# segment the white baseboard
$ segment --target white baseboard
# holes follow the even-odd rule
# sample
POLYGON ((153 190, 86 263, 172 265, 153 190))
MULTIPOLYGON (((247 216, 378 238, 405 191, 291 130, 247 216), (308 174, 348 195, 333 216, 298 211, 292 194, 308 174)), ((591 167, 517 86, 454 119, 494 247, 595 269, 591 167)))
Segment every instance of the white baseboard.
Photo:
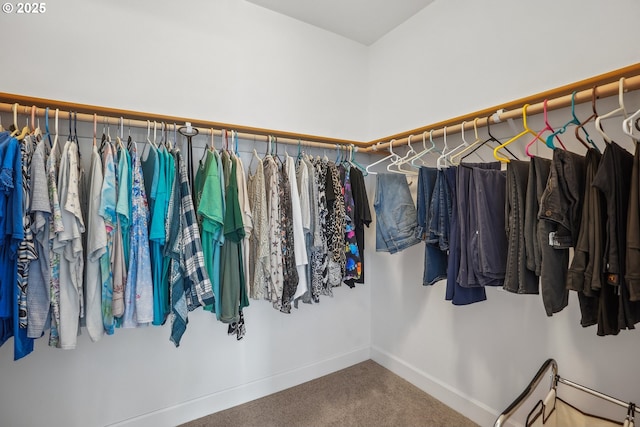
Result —
POLYGON ((188 401, 166 408, 132 418, 111 425, 108 427, 171 427, 235 406, 239 405, 303 383, 370 359, 370 346, 362 348, 315 363, 278 374, 188 401))
POLYGON ((482 426, 492 426, 499 415, 499 412, 468 396, 423 371, 375 346, 371 346, 371 359, 396 374, 463 415, 482 426))

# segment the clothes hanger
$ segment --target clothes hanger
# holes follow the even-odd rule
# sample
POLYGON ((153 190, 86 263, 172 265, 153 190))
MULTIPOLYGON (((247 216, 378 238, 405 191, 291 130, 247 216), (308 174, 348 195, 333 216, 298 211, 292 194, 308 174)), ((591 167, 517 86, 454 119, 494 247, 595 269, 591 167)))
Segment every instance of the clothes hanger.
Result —
POLYGON ((391 163, 387 165, 387 171, 392 173, 396 173, 408 175, 417 175, 417 172, 403 169, 400 168, 399 164, 396 169, 392 169, 392 166, 396 166, 398 161, 401 159, 400 156, 393 152, 393 141, 395 141, 396 140, 392 140, 391 142, 390 140, 390 146, 389 148, 391 153, 394 154, 394 158, 391 159, 391 163))
POLYGON ((52 143, 49 128, 49 107, 46 107, 45 112, 45 136, 49 142, 49 147, 53 146, 52 145, 52 143))
POLYGON ((367 176, 368 174, 365 167, 358 163, 355 157, 355 153, 357 152, 358 148, 351 144, 350 149, 351 147, 351 163, 357 168, 361 171, 364 176, 367 176))
MULTIPOLYGON (((464 126, 465 126, 467 122, 463 121, 461 125, 461 134, 462 144, 459 145, 455 147, 448 153, 447 154, 444 160, 450 164, 452 165, 453 164, 451 160, 452 156, 453 154, 453 156, 467 148, 468 148, 469 144, 464 135, 464 126)), ((446 126, 445 128, 445 139, 446 137, 446 126)))
POLYGON ((15 135, 15 138, 21 141, 30 133, 29 123, 29 119, 27 117, 27 121, 26 124, 22 129, 22 130, 19 134, 15 135))
POLYGON ((93 147, 96 148, 97 146, 97 115, 98 114, 94 113, 93 122, 93 147))
POLYGON ((192 127, 190 122, 186 122, 185 126, 181 126, 177 131, 182 135, 186 137, 187 141, 187 170, 189 179, 191 194, 195 194, 195 187, 193 160, 193 149, 192 138, 200 133, 197 127, 192 127))
POLYGON ((464 141, 463 144, 457 146, 452 149, 448 150, 447 137, 447 128, 448 127, 444 126, 443 131, 444 147, 441 154, 438 158, 436 164, 437 169, 440 170, 447 165, 448 161, 450 163, 448 159, 449 155, 457 151, 458 150, 467 146, 467 145, 464 141))
POLYGON ((55 135, 54 140, 52 146, 52 152, 58 148, 59 130, 59 109, 56 108, 55 113, 55 120, 54 124, 55 128, 55 135))
MULTIPOLYGON (((463 159, 469 151, 475 151, 477 146, 483 144, 485 141, 479 137, 477 126, 478 119, 480 118, 476 117, 473 122, 473 126, 474 130, 475 140, 465 148, 459 152, 450 157, 450 160, 453 165, 459 165, 463 159)), ((464 123, 461 129, 462 140, 465 140, 464 133, 464 123)), ((484 161, 481 157, 479 158, 484 161)))
POLYGON ((19 105, 18 103, 14 103, 12 107, 13 117, 13 130, 9 136, 14 137, 20 133, 19 126, 18 128, 17 114, 17 110, 19 105))
POLYGON ((637 140, 640 135, 634 135, 633 123, 635 120, 635 124, 638 131, 640 131, 640 127, 638 125, 638 121, 640 121, 640 109, 634 113, 630 116, 624 120, 623 119, 622 126, 623 132, 632 138, 637 141, 637 140))
POLYGON ((429 140, 431 144, 431 147, 427 148, 426 143, 426 131, 423 132, 422 136, 422 140, 423 150, 411 159, 411 164, 415 167, 424 166, 428 166, 428 164, 423 158, 425 155, 433 151, 439 154, 442 154, 442 151, 437 148, 433 139, 433 128, 429 132, 429 140), (421 165, 416 165, 415 161, 419 159, 420 161, 421 165))
POLYGON ((498 155, 499 150, 507 146, 516 140, 528 133, 533 135, 537 137, 536 133, 529 128, 527 122, 527 118, 526 111, 530 104, 525 104, 522 109, 523 124, 524 130, 513 137, 509 139, 505 142, 501 144, 494 149, 494 155, 495 159, 503 163, 507 163, 510 162, 510 159, 506 157, 502 157, 498 155))
MULTIPOLYGON (((529 149, 536 141, 540 140, 544 142, 551 149, 555 149, 555 145, 553 143, 553 138, 544 140, 540 139, 542 134, 547 131, 552 132, 554 135, 555 131, 551 126, 548 121, 548 114, 547 105, 548 101, 546 98, 543 102, 543 111, 544 121, 545 127, 537 133, 533 139, 527 144, 525 148, 525 152, 528 157, 533 157, 534 155, 530 153, 529 149)), ((566 148, 558 136, 556 134, 556 138, 562 147, 562 148, 566 150, 566 148)))
POLYGON ((34 104, 31 108, 31 124, 32 128, 31 135, 36 137, 38 141, 42 135, 42 133, 39 124, 38 110, 36 106, 34 104))
POLYGON ((584 132, 588 139, 588 141, 594 145, 591 140, 588 133, 584 127, 589 122, 593 119, 597 118, 598 114, 596 110, 597 86, 592 87, 592 114, 584 121, 578 124, 574 132, 575 136, 581 143, 585 144, 587 143, 581 137, 579 133, 580 129, 584 132))
POLYGON ((403 164, 406 163, 410 162, 412 156, 416 155, 417 153, 413 148, 411 144, 411 140, 413 135, 409 135, 408 138, 407 142, 409 149, 405 154, 405 155, 396 160, 394 163, 398 167, 403 164))
MULTIPOLYGON (((564 125, 551 134, 547 136, 546 141, 546 145, 549 146, 553 145, 553 138, 560 134, 564 134, 564 133, 570 125, 580 125, 580 121, 577 117, 575 111, 575 98, 577 91, 572 92, 571 105, 571 119, 564 125)), ((585 134, 587 140, 592 147, 599 151, 598 147, 594 144, 585 128, 582 129, 585 134)), ((580 138, 579 141, 585 148, 589 149, 590 147, 587 143, 580 138)))
MULTIPOLYGON (((368 165, 366 168, 367 173, 375 175, 379 173, 371 170, 372 167, 391 159, 397 155, 391 151, 391 154, 368 165)), ((376 151, 377 147, 380 143, 380 141, 373 146, 373 150, 376 151)), ((392 145, 395 140, 391 140, 389 145, 392 145)))
MULTIPOLYGON (((489 138, 485 140, 479 144, 474 148, 463 156, 461 157, 460 161, 460 165, 464 167, 468 167, 461 162, 468 157, 474 153, 479 149, 490 142, 494 142, 499 145, 502 143, 498 139, 493 136, 490 130, 491 117, 487 117, 487 131, 489 138)), ((505 150, 510 153, 513 157, 517 159, 517 157, 506 148, 505 150)), ((475 122, 479 119, 477 118, 473 120, 475 122)))
POLYGON ((595 121, 595 125, 596 129, 601 135, 607 144, 611 143, 612 139, 608 136, 602 127, 601 121, 604 119, 614 117, 622 113, 626 120, 628 116, 624 103, 624 76, 619 81, 619 98, 618 96, 619 103, 619 107, 601 116, 596 117, 595 121))

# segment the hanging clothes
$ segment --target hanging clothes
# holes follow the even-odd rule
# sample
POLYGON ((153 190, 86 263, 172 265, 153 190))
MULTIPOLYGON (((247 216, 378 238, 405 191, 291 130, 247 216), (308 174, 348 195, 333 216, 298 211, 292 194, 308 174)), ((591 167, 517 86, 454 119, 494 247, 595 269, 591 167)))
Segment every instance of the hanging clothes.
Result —
POLYGON ((364 227, 369 227, 372 220, 368 197, 364 180, 364 174, 357 168, 351 168, 350 179, 352 194, 354 202, 354 209, 353 218, 356 241, 358 248, 358 252, 360 257, 359 278, 346 281, 347 285, 353 287, 355 283, 364 283, 365 278, 364 273, 365 237, 364 227))
POLYGON ((216 152, 207 149, 204 160, 201 164, 196 176, 196 184, 197 190, 200 194, 197 212, 202 220, 202 244, 205 267, 211 281, 215 300, 215 304, 205 306, 205 310, 211 311, 220 316, 221 301, 220 296, 220 254, 222 245, 224 241, 223 227, 224 221, 224 198, 220 182, 222 178, 218 166, 218 156, 216 152))
POLYGON ((130 153, 132 177, 130 222, 129 259, 127 279, 125 287, 125 308, 122 325, 126 328, 133 328, 143 324, 150 323, 154 320, 153 305, 153 286, 148 236, 149 208, 146 195, 141 163, 137 151, 137 145, 134 141, 130 153))
POLYGON ((627 218, 629 210, 629 198, 631 187, 630 177, 632 176, 634 159, 632 155, 614 142, 607 145, 592 185, 601 191, 606 201, 606 216, 604 266, 604 279, 600 295, 600 304, 598 318, 598 335, 616 335, 622 329, 633 329, 635 324, 640 320, 640 303, 630 301, 629 289, 625 279, 626 261, 627 218))
POLYGON ((342 185, 345 210, 345 227, 343 239, 344 239, 345 265, 345 272, 343 276, 343 281, 351 287, 353 287, 353 281, 359 279, 362 271, 361 255, 356 236, 356 222, 355 217, 356 213, 355 200, 353 194, 351 182, 351 175, 352 167, 345 167, 341 165, 339 169, 342 176, 342 185))
POLYGON ((539 221, 538 230, 542 255, 541 268, 541 290, 543 302, 548 316, 560 311, 568 305, 567 275, 569 259, 569 248, 574 246, 578 236, 582 211, 582 197, 584 193, 585 157, 560 149, 554 149, 548 181, 540 201, 539 221))
POLYGON ((51 324, 49 341, 49 345, 55 347, 60 347, 59 333, 60 321, 60 265, 61 255, 54 249, 55 237, 64 230, 58 188, 58 171, 61 160, 62 152, 56 138, 54 143, 46 165, 47 170, 47 182, 52 214, 50 218, 50 235, 49 239, 50 261, 50 289, 51 311, 51 324))
POLYGON ((346 261, 346 256, 344 246, 344 232, 346 227, 345 220, 345 207, 342 184, 340 178, 340 174, 335 164, 330 162, 327 165, 327 169, 325 189, 328 214, 326 225, 327 229, 327 243, 330 254, 328 268, 328 281, 327 285, 324 289, 324 294, 334 296, 331 287, 336 287, 341 285, 344 274, 346 261))
POLYGON ((29 338, 27 332, 28 313, 27 306, 28 280, 31 262, 37 258, 36 248, 34 242, 34 238, 31 227, 32 222, 31 209, 31 165, 32 157, 37 141, 35 135, 28 135, 20 142, 22 185, 23 200, 22 209, 22 220, 24 237, 18 248, 18 255, 17 305, 15 308, 18 320, 14 322, 15 358, 22 358, 33 351, 33 339, 29 338))
POLYGON ((254 226, 253 224, 254 220, 252 216, 251 207, 249 201, 249 197, 244 167, 241 157, 234 154, 234 159, 237 163, 236 170, 236 176, 238 188, 238 201, 240 208, 245 235, 241 242, 243 265, 243 270, 245 274, 245 283, 246 285, 245 294, 249 295, 250 289, 250 285, 252 278, 250 274, 249 260, 250 250, 250 243, 249 243, 254 226))
POLYGON ((272 302, 274 308, 280 310, 282 306, 283 282, 282 236, 281 223, 280 219, 279 174, 277 165, 271 155, 267 155, 263 160, 268 218, 269 240, 270 253, 269 260, 269 286, 267 294, 268 299, 272 302))
POLYGON ((124 284, 126 280, 122 276, 122 272, 116 269, 116 250, 122 246, 115 243, 121 241, 122 236, 116 211, 117 203, 117 175, 112 146, 110 143, 105 143, 102 152, 103 177, 99 213, 103 220, 107 239, 106 250, 100 260, 100 271, 102 282, 101 286, 102 320, 105 333, 113 335, 115 327, 115 315, 120 316, 124 313, 124 284), (116 271, 120 275, 116 281, 116 271))
POLYGON ((294 261, 298 280, 293 295, 290 297, 289 304, 306 293, 308 290, 308 286, 306 272, 306 267, 308 264, 305 233, 303 223, 303 219, 300 195, 297 179, 295 160, 286 153, 284 167, 286 171, 286 175, 289 186, 291 205, 291 217, 294 261))
POLYGON ((224 221, 224 242, 221 253, 221 266, 220 270, 221 278, 220 292, 221 306, 220 320, 230 325, 228 329, 229 335, 235 334, 238 340, 243 338, 245 331, 244 320, 241 316, 242 309, 248 305, 244 272, 243 266, 241 242, 245 235, 238 197, 237 180, 237 163, 227 152, 223 152, 222 159, 225 182, 225 203, 226 207, 224 221))
POLYGON ((162 292, 165 288, 162 284, 162 273, 163 259, 162 255, 164 243, 164 217, 159 216, 164 213, 164 199, 166 192, 166 178, 165 157, 161 151, 164 147, 158 148, 152 144, 147 144, 148 148, 146 158, 142 157, 141 162, 145 193, 147 197, 150 218, 148 223, 150 262, 152 274, 153 292, 153 325, 162 325, 165 320, 164 306, 163 301, 167 296, 162 292))
POLYGON ((517 160, 511 160, 507 165, 507 193, 505 209, 506 224, 506 230, 508 245, 505 279, 503 288, 508 291, 521 294, 539 294, 539 280, 534 271, 528 269, 526 265, 525 244, 525 205, 529 174, 529 162, 517 160))
POLYGON ((502 280, 500 274, 501 267, 503 278, 506 259, 506 237, 504 231, 504 212, 506 175, 502 184, 502 188, 498 187, 493 188, 489 185, 499 185, 501 182, 490 182, 495 180, 500 181, 500 177, 483 174, 483 172, 500 173, 500 162, 478 163, 465 165, 458 168, 457 190, 459 195, 458 200, 458 210, 460 222, 460 238, 462 246, 459 270, 457 274, 457 282, 464 287, 491 286, 502 286, 502 280), (492 262, 489 266, 487 262, 492 256, 488 254, 480 255, 481 250, 494 251, 492 262), (494 220, 487 221, 482 215, 503 216, 494 220), (493 196, 496 197, 494 205, 487 199, 493 196), (499 244, 493 247, 493 236, 499 244), (480 214, 479 209, 489 210, 480 214), (499 206, 496 211, 492 206, 499 206), (487 193, 489 188, 492 194, 487 193))
POLYGON ((84 284, 86 297, 85 316, 85 322, 90 338, 95 342, 101 339, 104 333, 102 294, 103 282, 109 278, 102 278, 101 260, 107 252, 108 241, 106 224, 103 216, 100 215, 100 207, 104 177, 102 169, 102 162, 97 147, 93 145, 91 156, 91 162, 89 174, 89 199, 87 217, 87 243, 84 284))
POLYGON ((326 193, 327 173, 328 172, 327 163, 318 157, 313 162, 315 169, 315 185, 317 189, 316 210, 316 233, 314 236, 314 245, 311 258, 312 266, 312 281, 311 288, 313 301, 318 303, 321 294, 325 293, 327 289, 330 291, 328 284, 329 273, 328 269, 329 263, 329 256, 327 223, 329 212, 326 193))
POLYGON ((60 273, 60 322, 59 326, 60 344, 61 349, 75 349, 79 330, 79 319, 84 316, 83 274, 84 268, 82 240, 82 235, 85 231, 80 202, 80 194, 78 144, 72 140, 68 140, 63 149, 58 174, 59 192, 63 230, 55 235, 53 250, 60 255, 59 269, 60 273))
POLYGON ((37 339, 43 335, 49 320, 51 303, 49 290, 50 276, 50 251, 49 244, 51 211, 47 183, 46 164, 50 149, 49 143, 42 139, 38 142, 32 157, 31 166, 31 192, 30 196, 31 202, 30 212, 33 218, 32 227, 35 249, 37 256, 31 263, 28 281, 27 306, 28 321, 27 326, 27 337, 37 339))
POLYGON ((603 232, 604 228, 603 217, 603 200, 599 190, 592 184, 602 157, 596 149, 589 149, 585 157, 585 181, 581 222, 578 238, 575 246, 573 259, 567 274, 567 289, 578 292, 581 314, 581 325, 585 327, 597 324, 598 316, 599 292, 602 286, 601 275, 602 268, 603 232))
MULTIPOLYGON (((421 167, 419 172, 418 181, 417 214, 417 227, 415 231, 415 236, 425 242, 424 270, 423 275, 423 285, 432 285, 446 277, 447 267, 447 252, 440 249, 439 244, 439 239, 436 235, 436 231, 439 229, 440 205, 441 197, 445 197, 444 191, 440 188, 442 181, 439 177, 441 171, 435 168, 421 167)), ((443 207, 443 215, 447 215, 444 212, 447 208, 443 207)))
POLYGON ((307 260, 306 268, 304 272, 308 290, 295 299, 295 306, 297 309, 299 300, 310 305, 313 301, 311 292, 312 282, 312 273, 313 269, 312 262, 312 255, 314 243, 315 228, 316 224, 315 219, 317 208, 317 188, 313 187, 315 180, 314 176, 315 172, 313 165, 305 156, 299 155, 296 166, 296 177, 300 198, 300 202, 307 260))
POLYGON ((295 257, 294 231, 292 197, 292 193, 287 171, 286 163, 281 165, 279 172, 279 193, 281 232, 281 244, 283 264, 283 293, 280 310, 285 313, 290 313, 292 300, 295 294, 299 280, 295 257))
POLYGON ((262 161, 258 159, 255 171, 253 175, 249 173, 248 178, 248 191, 253 221, 253 231, 250 237, 250 260, 249 264, 250 268, 250 292, 249 294, 252 299, 267 299, 269 282, 269 273, 270 257, 268 218, 264 169, 262 161))
POLYGON ((131 211, 132 207, 131 198, 132 196, 131 191, 133 183, 132 180, 132 167, 130 154, 120 141, 118 152, 118 186, 117 209, 121 229, 124 260, 126 267, 130 264, 130 241, 131 211))
POLYGON ((210 305, 214 303, 214 298, 212 286, 205 268, 199 231, 197 225, 197 219, 193 204, 187 170, 180 151, 176 149, 174 153, 176 176, 173 180, 173 184, 165 226, 169 235, 165 249, 165 253, 171 257, 170 283, 171 309, 171 341, 178 347, 186 329, 188 312, 200 306, 210 305))
POLYGON ((460 264, 461 254, 463 250, 460 235, 460 223, 458 206, 463 202, 458 199, 460 197, 466 197, 466 194, 461 194, 457 192, 458 187, 457 182, 459 176, 463 173, 460 169, 468 169, 464 166, 445 168, 445 174, 450 190, 452 200, 451 219, 450 223, 451 229, 449 236, 450 247, 449 252, 447 270, 447 282, 445 299, 450 301, 455 305, 466 305, 486 300, 486 292, 484 287, 465 287, 460 285, 457 280, 460 264))
POLYGON ((0 224, 2 232, 0 261, 0 345, 4 344, 10 337, 14 336, 14 360, 17 360, 29 354, 33 348, 33 342, 26 337, 27 330, 20 328, 19 321, 20 315, 18 311, 20 278, 18 268, 19 260, 18 260, 20 244, 24 238, 23 207, 23 187, 22 150, 19 141, 6 132, 2 132, 0 136, 0 159, 2 166, 0 181, 1 196, 0 201, 0 224))

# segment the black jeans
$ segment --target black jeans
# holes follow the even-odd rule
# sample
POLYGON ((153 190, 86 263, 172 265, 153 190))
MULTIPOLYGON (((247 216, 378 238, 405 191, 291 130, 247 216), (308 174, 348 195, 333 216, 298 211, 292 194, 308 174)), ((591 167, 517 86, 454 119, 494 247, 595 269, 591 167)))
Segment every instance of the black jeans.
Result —
POLYGON ((567 275, 569 255, 569 248, 575 246, 579 234, 584 190, 585 168, 585 158, 577 154, 560 149, 555 149, 546 188, 540 201, 538 233, 542 253, 541 276, 541 287, 544 306, 548 316, 560 311, 568 305, 567 275))
POLYGON ((524 236, 527 268, 540 276, 542 255, 537 232, 539 220, 538 217, 540 200, 545 189, 548 180, 551 164, 550 160, 538 157, 533 157, 530 162, 529 175, 527 186, 525 205, 525 231, 524 236))
POLYGON ((612 142, 607 147, 604 153, 594 180, 593 185, 601 191, 606 199, 606 244, 604 253, 606 281, 603 285, 598 316, 598 335, 617 334, 620 329, 634 329, 634 324, 640 321, 640 302, 630 301, 629 289, 625 279, 626 264, 627 230, 628 215, 638 215, 637 210, 629 205, 629 197, 631 189, 631 179, 634 161, 632 155, 618 145, 612 142), (614 299, 611 290, 618 296, 614 299))
POLYGON ((508 248, 506 269, 504 285, 504 289, 511 292, 523 294, 539 294, 539 280, 534 271, 528 269, 526 265, 525 236, 525 204, 530 162, 513 160, 507 164, 507 197, 505 206, 506 226, 506 232, 508 239, 508 248))
POLYGON ((599 302, 598 293, 601 288, 603 244, 603 214, 604 208, 600 191, 591 185, 597 171, 601 158, 600 153, 594 149, 589 149, 585 157, 586 166, 582 216, 580 229, 574 251, 574 256, 567 275, 567 289, 577 291, 581 310, 581 326, 586 327, 597 323, 599 302))

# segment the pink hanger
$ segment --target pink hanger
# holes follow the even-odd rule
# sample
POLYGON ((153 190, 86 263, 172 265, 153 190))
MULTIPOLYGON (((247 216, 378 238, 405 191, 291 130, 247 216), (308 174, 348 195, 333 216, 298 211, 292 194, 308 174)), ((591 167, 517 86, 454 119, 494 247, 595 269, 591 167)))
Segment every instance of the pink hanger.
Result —
MULTIPOLYGON (((548 121, 547 100, 546 98, 543 102, 543 107, 544 119, 545 127, 540 131, 538 133, 534 139, 526 145, 525 151, 528 157, 533 157, 533 154, 529 153, 529 148, 536 142, 545 131, 555 132, 548 121)), ((556 138, 562 147, 562 148, 566 150, 566 148, 560 139, 558 135, 556 135, 556 138)), ((552 146, 548 148, 556 148, 552 146)))

